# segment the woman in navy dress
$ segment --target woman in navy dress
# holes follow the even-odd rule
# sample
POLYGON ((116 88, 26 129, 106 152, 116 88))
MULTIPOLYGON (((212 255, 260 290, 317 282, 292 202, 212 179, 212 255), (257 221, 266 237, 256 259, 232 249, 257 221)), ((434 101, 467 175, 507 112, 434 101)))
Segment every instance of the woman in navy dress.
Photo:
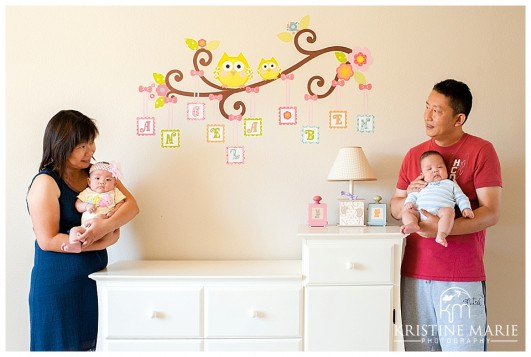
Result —
POLYGON ((118 188, 126 195, 125 204, 108 219, 94 219, 80 239, 83 243, 81 253, 66 253, 61 250, 62 243, 67 243, 70 228, 81 225, 81 217, 74 205, 77 196, 87 185, 88 172, 95 149, 94 141, 99 133, 93 120, 75 110, 62 110, 49 121, 45 131, 43 143, 43 154, 38 174, 33 178, 28 191, 27 202, 36 238, 35 245, 34 265, 32 270, 29 296, 31 351, 89 351, 96 348, 98 321, 98 307, 96 283, 87 276, 106 267, 108 260, 106 248, 117 242, 120 234, 119 228, 134 218, 139 211, 136 200, 121 182, 117 182, 118 188))

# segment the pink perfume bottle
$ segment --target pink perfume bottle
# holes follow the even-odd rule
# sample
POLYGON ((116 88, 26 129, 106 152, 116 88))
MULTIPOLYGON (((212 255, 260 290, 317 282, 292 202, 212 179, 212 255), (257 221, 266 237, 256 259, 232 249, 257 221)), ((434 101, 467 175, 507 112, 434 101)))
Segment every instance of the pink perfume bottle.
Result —
POLYGON ((313 196, 314 203, 308 204, 308 222, 309 226, 314 227, 323 227, 327 225, 327 204, 321 203, 322 197, 320 196, 313 196))

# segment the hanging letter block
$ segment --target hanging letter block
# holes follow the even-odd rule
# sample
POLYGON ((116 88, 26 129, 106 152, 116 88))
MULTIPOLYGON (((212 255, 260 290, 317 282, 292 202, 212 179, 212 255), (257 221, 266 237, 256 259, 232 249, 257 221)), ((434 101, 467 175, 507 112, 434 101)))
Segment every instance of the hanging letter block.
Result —
POLYGON ((193 103, 187 103, 187 119, 190 120, 205 120, 205 103, 195 102, 193 103))
POLYGON ((180 130, 178 129, 174 129, 170 130, 161 130, 161 147, 164 148, 179 148, 180 146, 180 130))
POLYGON ((245 159, 245 151, 243 146, 230 146, 226 147, 226 163, 229 164, 243 164, 245 159))
POLYGON ((297 123, 297 107, 279 107, 279 125, 296 125, 297 123))
POLYGON ((347 128, 347 111, 338 110, 334 110, 329 112, 329 128, 333 129, 336 128, 347 128))
POLYGON ((308 143, 312 144, 315 143, 319 143, 319 126, 303 126, 302 131, 302 143, 308 143))
POLYGON ((155 134, 155 118, 153 117, 137 117, 137 135, 140 136, 154 136, 155 134))
POLYGON ((225 125, 221 124, 209 124, 206 126, 207 134, 207 142, 224 142, 225 140, 225 125))
POLYGON ((357 120, 357 131, 361 133, 373 133, 375 130, 375 125, 374 121, 375 119, 373 115, 358 115, 357 120))
POLYGON ((245 118, 243 127, 245 136, 262 136, 262 118, 245 118))

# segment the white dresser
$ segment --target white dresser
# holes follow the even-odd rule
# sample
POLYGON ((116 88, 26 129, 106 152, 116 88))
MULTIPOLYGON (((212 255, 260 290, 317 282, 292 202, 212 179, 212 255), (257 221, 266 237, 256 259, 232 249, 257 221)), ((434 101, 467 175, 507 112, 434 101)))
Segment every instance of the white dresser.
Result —
POLYGON ((300 226, 298 232, 303 244, 302 259, 304 282, 304 351, 403 351, 403 342, 400 334, 395 334, 395 327, 401 327, 400 300, 400 269, 405 235, 400 233, 398 226, 374 227, 340 227, 336 226, 316 227, 300 226))
POLYGON ((303 295, 301 265, 300 260, 281 260, 277 261, 123 261, 109 265, 105 270, 89 275, 97 282, 99 305, 99 325, 97 351, 302 351, 303 305, 303 295))

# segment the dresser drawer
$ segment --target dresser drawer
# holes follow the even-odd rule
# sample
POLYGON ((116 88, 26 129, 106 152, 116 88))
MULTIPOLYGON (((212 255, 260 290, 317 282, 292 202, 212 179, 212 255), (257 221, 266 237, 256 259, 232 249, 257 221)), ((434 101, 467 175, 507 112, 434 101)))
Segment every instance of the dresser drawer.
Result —
POLYGON ((245 337, 245 338, 260 337, 301 337, 301 328, 302 286, 272 286, 263 287, 253 286, 251 287, 217 287, 205 288, 205 337, 210 338, 245 337))
POLYGON ((243 339, 209 339, 205 340, 205 351, 210 352, 220 352, 225 351, 248 352, 252 351, 259 352, 289 352, 295 352, 302 351, 302 339, 267 339, 263 338, 257 339, 252 339, 247 338, 243 339))
POLYGON ((107 334, 103 338, 165 338, 188 337, 201 337, 201 311, 202 307, 201 302, 202 288, 198 287, 188 288, 168 288, 143 286, 141 287, 112 287, 108 288, 105 296, 108 300, 106 313, 107 319, 107 334))
POLYGON ((308 241, 305 247, 307 258, 305 265, 305 269, 307 276, 308 284, 380 284, 393 283, 394 251, 394 242, 390 240, 343 240, 332 240, 308 241))
POLYGON ((104 348, 106 351, 137 352, 175 352, 179 351, 192 352, 198 352, 203 351, 203 339, 120 339, 116 340, 110 339, 112 340, 104 340, 104 348))
POLYGON ((393 310, 393 285, 353 286, 307 286, 305 292, 305 300, 306 312, 305 321, 306 347, 307 351, 388 351, 392 345, 389 339, 394 337, 393 310))

